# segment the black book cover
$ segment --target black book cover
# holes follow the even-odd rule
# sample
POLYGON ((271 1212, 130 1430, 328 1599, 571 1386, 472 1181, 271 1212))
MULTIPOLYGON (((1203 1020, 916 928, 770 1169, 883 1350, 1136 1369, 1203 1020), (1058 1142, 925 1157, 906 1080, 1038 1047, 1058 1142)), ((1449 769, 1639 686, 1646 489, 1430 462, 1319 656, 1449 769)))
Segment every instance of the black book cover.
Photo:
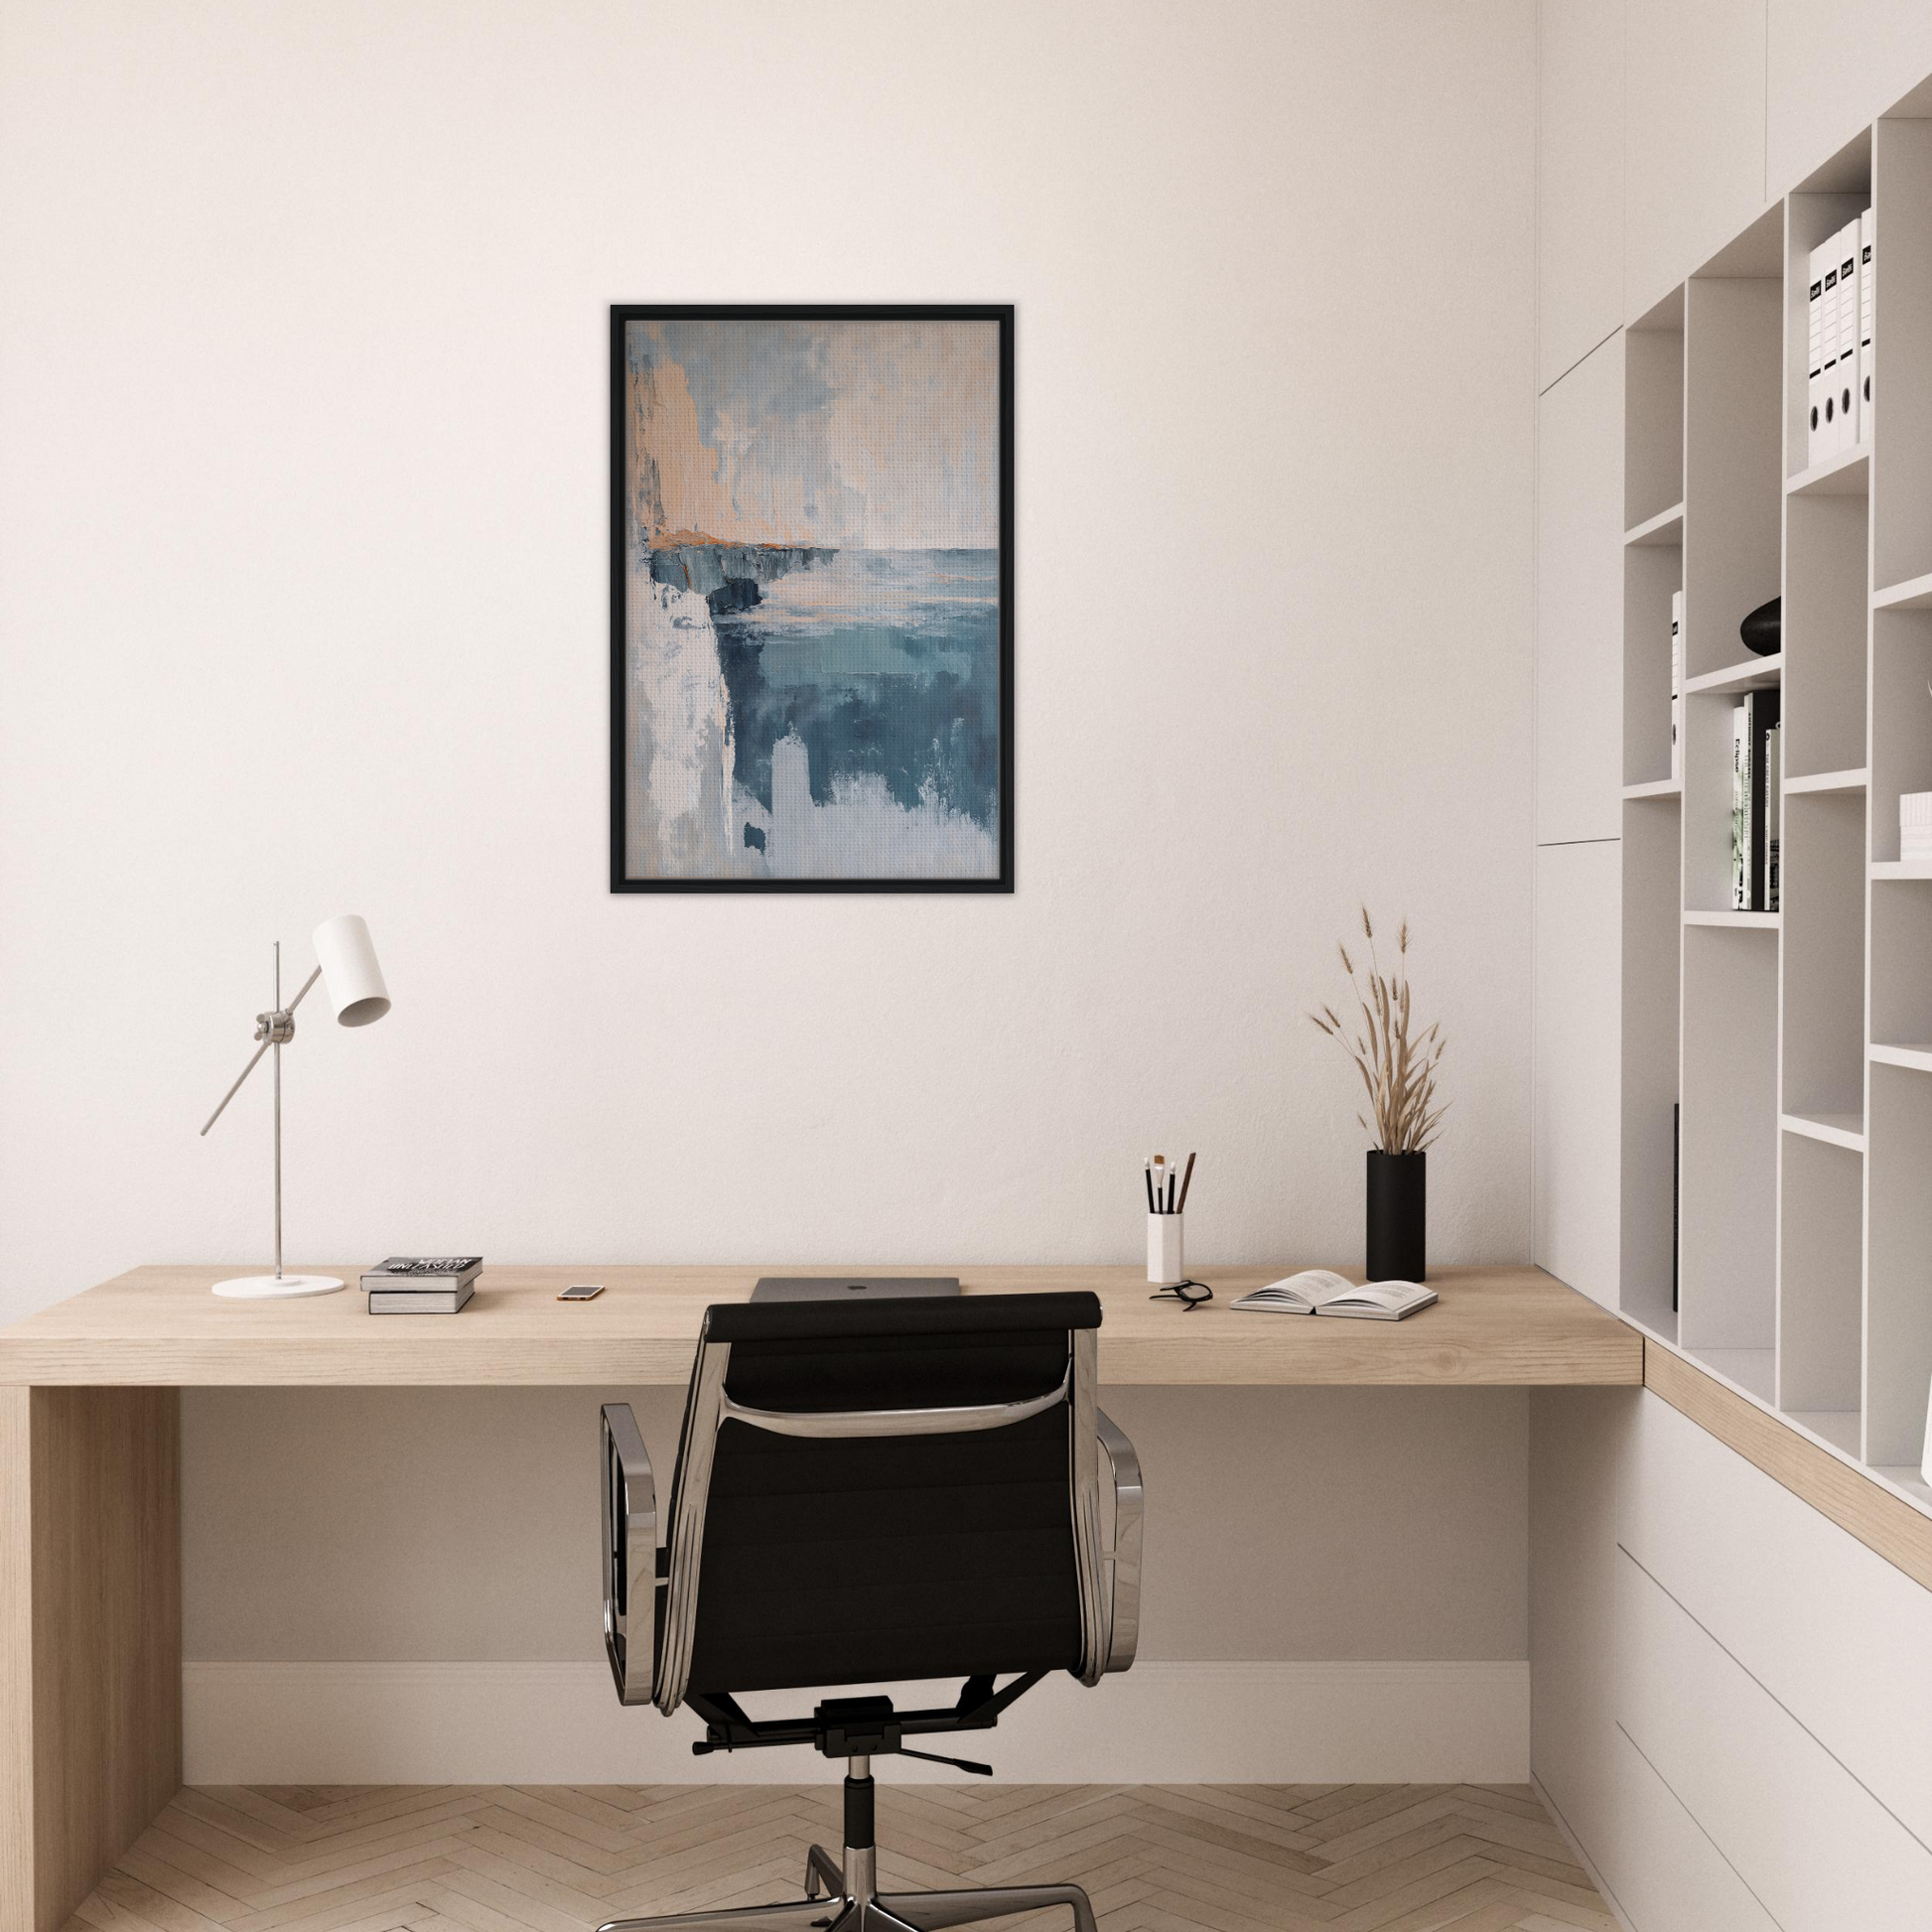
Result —
POLYGON ((1776 688, 1753 690, 1745 695, 1746 719, 1750 759, 1750 795, 1749 799, 1751 871, 1749 890, 1749 908, 1760 911, 1769 909, 1767 883, 1767 837, 1768 761, 1766 742, 1770 729, 1779 723, 1780 693, 1776 688))

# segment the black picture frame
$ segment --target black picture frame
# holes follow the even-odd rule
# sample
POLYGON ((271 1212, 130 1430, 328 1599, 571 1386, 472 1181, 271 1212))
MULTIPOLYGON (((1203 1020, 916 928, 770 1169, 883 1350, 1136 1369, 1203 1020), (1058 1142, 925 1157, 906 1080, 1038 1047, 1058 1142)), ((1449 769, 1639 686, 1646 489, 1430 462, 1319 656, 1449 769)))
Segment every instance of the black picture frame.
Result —
POLYGON ((1015 309, 1013 304, 865 305, 612 304, 610 315, 610 891, 614 894, 684 893, 1014 893, 1015 887, 1015 309), (626 326, 634 321, 944 321, 997 323, 999 331, 998 581, 999 585, 999 873, 989 878, 795 879, 640 878, 627 876, 625 845, 627 745, 625 521, 627 510, 626 388, 626 326))

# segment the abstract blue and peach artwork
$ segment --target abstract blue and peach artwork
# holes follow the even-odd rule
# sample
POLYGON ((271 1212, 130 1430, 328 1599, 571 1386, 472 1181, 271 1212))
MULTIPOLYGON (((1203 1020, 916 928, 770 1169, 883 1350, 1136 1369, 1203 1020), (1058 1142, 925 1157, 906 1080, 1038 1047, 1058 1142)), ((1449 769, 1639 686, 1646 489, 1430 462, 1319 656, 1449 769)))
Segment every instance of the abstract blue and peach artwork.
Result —
POLYGON ((746 311, 614 309, 613 887, 619 890, 753 888, 843 890, 1011 890, 1011 310, 746 311))

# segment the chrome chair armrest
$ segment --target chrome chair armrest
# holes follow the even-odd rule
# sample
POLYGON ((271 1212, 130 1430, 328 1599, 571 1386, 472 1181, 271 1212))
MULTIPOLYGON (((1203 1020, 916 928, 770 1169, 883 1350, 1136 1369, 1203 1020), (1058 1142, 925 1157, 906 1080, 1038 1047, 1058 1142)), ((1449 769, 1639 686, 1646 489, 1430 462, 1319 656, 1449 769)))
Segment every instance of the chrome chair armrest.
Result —
POLYGON ((1137 1651, 1143 1535, 1144 1487, 1140 1460, 1132 1443, 1104 1411, 1095 1410, 1096 1435, 1110 1466, 1114 1490, 1113 1548, 1102 1553, 1102 1562, 1112 1573, 1108 1649, 1105 1669, 1108 1673, 1125 1671, 1132 1665, 1137 1651))
POLYGON ((604 1536, 604 1627, 607 1655, 621 1703, 627 1706, 651 1703, 655 1652, 657 1520, 654 1478, 648 1454, 628 1404, 603 1405, 601 1427, 604 1536))

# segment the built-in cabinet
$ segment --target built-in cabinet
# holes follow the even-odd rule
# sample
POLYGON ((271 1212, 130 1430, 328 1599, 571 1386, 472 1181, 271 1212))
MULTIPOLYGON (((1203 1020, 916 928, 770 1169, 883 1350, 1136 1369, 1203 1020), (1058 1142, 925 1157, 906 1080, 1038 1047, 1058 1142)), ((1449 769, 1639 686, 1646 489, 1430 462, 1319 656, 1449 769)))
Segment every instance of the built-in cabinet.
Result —
MULTIPOLYGON (((1688 9, 1653 0, 1548 1, 1542 16, 1536 851, 1535 1258, 1627 1315, 1679 1383, 1687 1355, 1751 1404, 1857 1468, 1886 1509, 1932 1508, 1916 1475, 1932 1369, 1932 879, 1898 863, 1897 796, 1932 783, 1932 85, 1881 111, 1932 65, 1932 13, 1881 0, 1739 0, 1688 9), (1878 370, 1870 445, 1814 467, 1803 432, 1804 273, 1810 246, 1867 204, 1878 208, 1878 370), (1782 896, 1778 912, 1733 910, 1729 893, 1729 714, 1742 690, 1776 685, 1783 701, 1782 896), (1609 87, 1620 89, 1622 307, 1607 314, 1600 249, 1605 175, 1585 152, 1609 87), (1754 659, 1736 636, 1739 618, 1774 593, 1783 596, 1784 650, 1754 659), (1681 763, 1671 758, 1671 604, 1687 604, 1681 763), (1593 814, 1604 744, 1620 767, 1608 831, 1593 814), (1590 1110, 1609 1105, 1614 1130, 1591 1136, 1590 1110), (1620 63, 1603 55, 1611 16, 1621 29, 1620 63)), ((1836 1932, 1932 1924, 1932 1592, 1651 1391, 1540 1391, 1531 1396, 1532 1770, 1637 1932, 1836 1932)))
POLYGON ((1899 863, 1898 796, 1932 788, 1932 120, 1925 91, 1846 146, 1624 331, 1623 718, 1620 1308, 1625 1314, 1915 1501, 1932 1502, 1920 1477, 1932 1348, 1932 866, 1899 863), (1815 462, 1808 447, 1806 326, 1810 251, 1868 207, 1876 214, 1876 384, 1866 439, 1815 462), (1731 900, 1732 712, 1747 690, 1781 691, 1781 893, 1777 908, 1734 909, 1731 900), (1753 657, 1737 635, 1741 618, 1774 595, 1782 597, 1783 650, 1753 657), (1670 609, 1682 593, 1682 709, 1673 763, 1670 609))
POLYGON ((1538 1781, 1638 1932, 1922 1932, 1932 1891, 1932 1738, 1922 1715, 1932 1704, 1932 1594, 1648 1390, 1536 1393, 1531 1412, 1533 1760, 1538 1781))

